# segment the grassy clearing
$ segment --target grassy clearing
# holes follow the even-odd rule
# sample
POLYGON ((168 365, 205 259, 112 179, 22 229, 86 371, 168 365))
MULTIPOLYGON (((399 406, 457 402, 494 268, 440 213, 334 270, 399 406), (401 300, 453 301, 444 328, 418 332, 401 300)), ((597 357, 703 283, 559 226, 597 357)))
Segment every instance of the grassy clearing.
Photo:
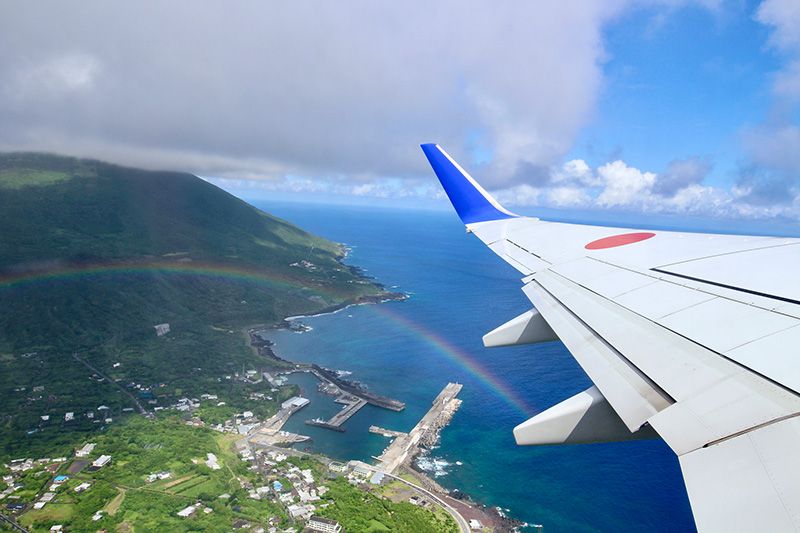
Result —
POLYGON ((51 185, 62 181, 69 180, 72 176, 65 172, 40 170, 34 169, 16 169, 12 170, 0 170, 0 188, 13 189, 21 189, 26 187, 43 186, 51 185))
POLYGON ((216 496, 224 492, 227 489, 214 480, 208 479, 202 482, 178 492, 182 496, 196 498, 205 495, 212 497, 216 496))
POLYGON ((170 493, 171 492, 175 494, 180 494, 206 482, 210 479, 206 476, 196 476, 185 482, 175 486, 170 489, 170 493))
POLYGON ((195 477, 197 477, 193 475, 184 476, 177 479, 166 482, 162 485, 154 484, 151 487, 154 489, 161 489, 166 490, 170 489, 195 477))
POLYGON ((72 517, 74 513, 74 505, 68 504, 61 504, 51 503, 39 510, 33 510, 26 513, 20 518, 20 523, 24 526, 29 527, 37 523, 54 521, 52 522, 65 521, 72 517))

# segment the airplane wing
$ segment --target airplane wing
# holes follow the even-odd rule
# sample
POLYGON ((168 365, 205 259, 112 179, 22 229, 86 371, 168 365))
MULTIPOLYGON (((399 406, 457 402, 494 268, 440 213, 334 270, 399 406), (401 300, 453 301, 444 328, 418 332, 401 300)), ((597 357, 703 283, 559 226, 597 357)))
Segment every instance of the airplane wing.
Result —
POLYGON ((515 427, 515 439, 520 445, 612 441, 660 436, 677 455, 699 531, 800 531, 800 275, 800 239, 637 230, 551 222, 515 215, 501 206, 437 144, 426 144, 421 147, 467 229, 522 274, 522 289, 534 307, 484 336, 485 346, 503 346, 561 339, 595 385, 515 427))

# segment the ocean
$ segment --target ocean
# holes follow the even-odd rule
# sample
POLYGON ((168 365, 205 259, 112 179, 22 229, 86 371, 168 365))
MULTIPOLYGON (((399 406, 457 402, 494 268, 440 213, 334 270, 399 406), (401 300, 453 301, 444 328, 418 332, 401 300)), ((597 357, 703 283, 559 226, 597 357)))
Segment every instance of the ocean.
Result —
POLYGON ((313 375, 294 375, 290 381, 298 384, 313 402, 290 420, 285 429, 312 436, 312 449, 336 458, 369 460, 387 446, 387 438, 367 432, 371 424, 406 432, 413 427, 442 388, 451 380, 463 383, 462 404, 428 462, 437 481, 449 489, 460 489, 482 504, 508 509, 510 515, 524 522, 542 524, 545 531, 694 531, 695 527, 676 457, 662 441, 542 447, 517 447, 511 429, 534 414, 592 385, 561 342, 489 350, 482 347, 481 335, 531 307, 521 290, 520 275, 467 233, 454 213, 252 201, 254 205, 314 233, 352 247, 346 262, 360 267, 390 289, 410 294, 409 300, 351 307, 334 314, 301 319, 311 330, 304 333, 277 330, 272 336, 277 354, 290 360, 311 362, 352 373, 348 378, 362 382, 375 392, 404 401, 407 409, 399 413, 367 406, 345 423, 346 432, 340 433, 306 425, 304 420, 318 416, 329 417, 340 409, 329 397, 317 393, 313 375))

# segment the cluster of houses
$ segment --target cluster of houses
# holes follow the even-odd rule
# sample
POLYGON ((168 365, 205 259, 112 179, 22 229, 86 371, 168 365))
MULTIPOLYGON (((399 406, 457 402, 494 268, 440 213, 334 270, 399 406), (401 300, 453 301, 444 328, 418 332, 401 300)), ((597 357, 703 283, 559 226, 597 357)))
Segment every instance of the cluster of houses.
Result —
MULTIPOLYGON (((33 505, 33 509, 42 509, 47 504, 51 502, 56 496, 56 494, 65 482, 68 481, 69 477, 65 475, 60 475, 55 477, 53 481, 47 489, 33 505)), ((86 490, 87 486, 81 490, 86 490)))
MULTIPOLYGON (((2 481, 6 484, 6 488, 0 493, 0 501, 8 499, 7 509, 11 511, 24 511, 25 505, 17 501, 13 493, 23 488, 23 484, 19 482, 19 478, 27 472, 34 469, 44 467, 39 473, 53 475, 67 461, 67 457, 34 459, 28 458, 14 460, 5 465, 11 473, 2 477, 2 481)), ((69 475, 56 475, 33 504, 33 509, 39 510, 54 500, 65 484, 70 479, 69 475)), ((88 464, 90 471, 96 471, 111 463, 112 457, 108 455, 101 455, 89 464, 87 460, 84 464, 88 464)), ((75 458, 80 459, 85 459, 91 454, 95 447, 95 443, 87 443, 75 452, 75 458)), ((83 482, 71 489, 76 493, 81 493, 91 488, 92 484, 88 482, 83 482)))
POLYGON ((314 516, 316 511, 326 507, 328 503, 320 503, 323 497, 329 490, 327 486, 318 483, 311 469, 302 469, 287 461, 287 455, 277 450, 253 450, 244 446, 239 453, 242 460, 251 463, 251 470, 260 471, 267 483, 261 486, 255 486, 246 480, 242 480, 242 486, 249 490, 249 497, 256 500, 269 499, 280 502, 292 519, 305 522, 306 531, 329 531, 340 532, 342 527, 334 521, 314 516))
MULTIPOLYGON (((17 497, 12 494, 24 487, 18 480, 20 476, 32 469, 43 466, 45 467, 43 472, 55 473, 58 469, 67 459, 66 457, 56 457, 58 458, 24 459, 16 459, 5 465, 10 470, 10 474, 3 476, 2 480, 6 484, 6 488, 0 494, 0 501, 8 499, 9 503, 5 504, 7 509, 13 511, 19 511, 24 509, 25 505, 17 501, 17 497)), ((64 476, 58 476, 45 495, 35 504, 35 508, 41 508, 55 497, 55 490, 59 488, 67 478, 64 476)))
MULTIPOLYGON (((113 422, 113 419, 110 415, 111 407, 104 405, 100 405, 97 409, 88 411, 81 415, 97 424, 102 423, 109 424, 113 422)), ((63 417, 64 424, 76 421, 76 412, 66 412, 63 417)), ((40 427, 45 426, 51 421, 52 417, 50 414, 40 416, 40 427)), ((129 412, 133 411, 133 408, 123 408, 122 412, 129 412)), ((31 430, 27 433, 32 433, 38 430, 37 428, 33 430, 31 430)))

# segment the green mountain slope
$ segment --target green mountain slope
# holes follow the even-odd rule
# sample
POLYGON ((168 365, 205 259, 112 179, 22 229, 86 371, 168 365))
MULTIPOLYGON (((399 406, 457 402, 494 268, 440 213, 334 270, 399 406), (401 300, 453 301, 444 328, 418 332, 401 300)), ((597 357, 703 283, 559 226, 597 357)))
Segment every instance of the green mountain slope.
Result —
POLYGON ((98 423, 84 416, 104 403, 118 416, 133 405, 125 391, 162 406, 183 394, 217 393, 231 397, 236 408, 236 383, 226 377, 243 368, 256 369, 263 363, 240 335, 245 325, 274 323, 291 314, 315 312, 337 305, 383 295, 383 290, 340 262, 343 251, 339 245, 309 234, 288 223, 264 213, 193 175, 171 172, 150 172, 93 161, 38 154, 0 154, 0 419, 0 431, 6 454, 29 446, 69 442, 69 432, 95 429, 98 423), (158 338, 154 325, 169 322, 171 333, 158 338), (94 375, 87 363, 117 382, 94 375), (64 422, 65 412, 76 412, 76 421, 64 422), (133 383, 148 389, 144 395, 133 383))

